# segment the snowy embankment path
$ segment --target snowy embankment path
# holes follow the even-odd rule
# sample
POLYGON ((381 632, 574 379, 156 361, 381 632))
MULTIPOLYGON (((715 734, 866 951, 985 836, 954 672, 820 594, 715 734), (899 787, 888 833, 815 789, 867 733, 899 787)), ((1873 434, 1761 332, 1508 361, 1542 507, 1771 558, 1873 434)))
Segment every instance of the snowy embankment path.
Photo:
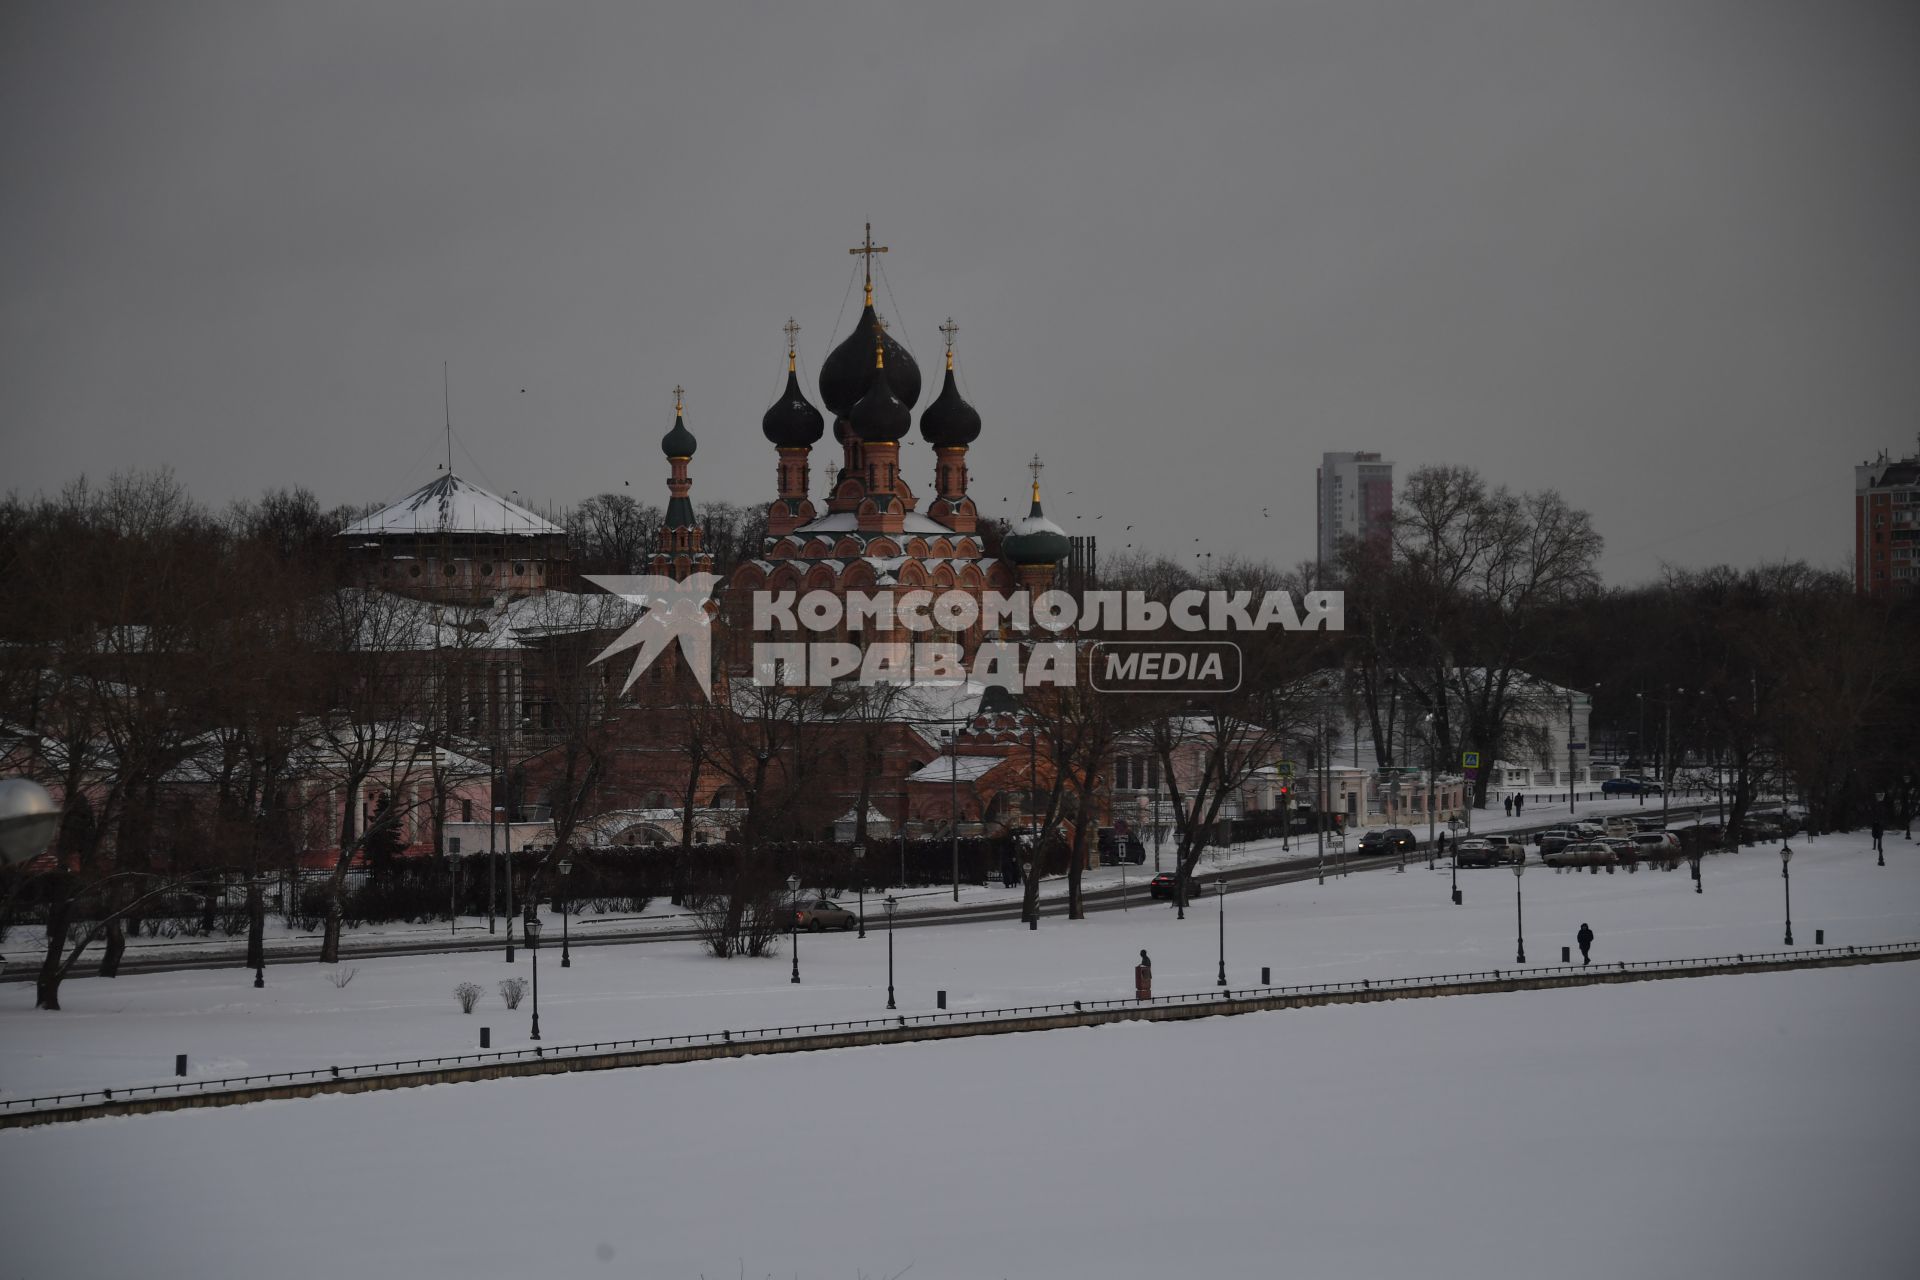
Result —
POLYGON ((1743 1280, 1906 1274, 1914 1252, 1912 1154, 1920 1135, 1909 1075, 1920 1049, 1920 986, 1907 966, 1875 967, 1368 1005, 470 1085, 105 1121, 0 1134, 0 1216, 11 1266, 23 1275, 529 1276, 762 1277, 849 1280, 856 1276, 1103 1278, 1255 1275, 1485 1277, 1741 1276, 1743 1280), (75 1229, 77 1209, 113 1229, 75 1229))
MULTIPOLYGON (((494 953, 350 961, 354 980, 337 990, 319 965, 272 966, 266 990, 255 991, 244 969, 73 979, 63 987, 63 1012, 36 1012, 28 985, 0 987, 0 1092, 10 1097, 168 1082, 177 1052, 189 1056, 190 1078, 213 1078, 471 1052, 484 1024, 500 1050, 527 1046, 531 1006, 509 1013, 494 990, 502 977, 531 977, 526 951, 510 966, 494 953), (451 991, 469 980, 486 992, 474 1015, 460 1014, 451 991)), ((1417 863, 1404 875, 1382 870, 1227 895, 1227 973, 1233 986, 1254 986, 1264 964, 1277 985, 1513 968, 1515 880, 1506 869, 1462 872, 1465 906, 1448 903, 1448 874, 1417 863)), ((801 985, 790 984, 788 957, 713 961, 692 942, 591 948, 562 970, 556 946, 542 947, 541 1026, 546 1045, 867 1018, 885 1013, 887 934, 876 928, 863 940, 845 934, 801 937, 801 985)), ((1036 932, 1005 922, 902 931, 895 940, 895 980, 902 1012, 931 1011, 942 988, 955 1010, 1127 996, 1138 949, 1152 952, 1157 993, 1213 991, 1217 965, 1217 902, 1192 906, 1184 923, 1162 904, 1100 914, 1075 924, 1050 919, 1036 932)), ((1655 960, 1776 950, 1782 942, 1782 885, 1774 852, 1754 850, 1707 860, 1705 894, 1694 894, 1685 871, 1588 876, 1530 867, 1523 881, 1529 960, 1552 964, 1584 920, 1599 934, 1596 961, 1655 960)), ((1920 846, 1895 842, 1888 867, 1875 867, 1865 836, 1835 836, 1796 845, 1793 885, 1797 941, 1810 946, 1821 927, 1830 946, 1920 940, 1920 846)))
MULTIPOLYGON (((351 961, 370 956, 479 948, 506 940, 503 918, 489 932, 485 916, 463 916, 451 927, 447 921, 389 921, 346 929, 341 952, 351 961)), ((576 942, 588 945, 614 941, 669 939, 689 933, 696 921, 663 897, 637 913, 586 913, 570 919, 576 942)), ((124 971, 242 961, 246 945, 244 934, 215 934, 174 937, 139 936, 128 939, 124 971)), ((896 889, 903 917, 914 923, 932 923, 949 913, 1017 912, 1024 892, 994 883, 960 885, 956 899, 942 884, 896 889)), ((1201 866, 1203 877, 1225 872, 1240 875, 1312 864, 1316 851, 1315 839, 1309 834, 1285 842, 1276 838, 1207 848, 1201 866)), ((263 944, 269 964, 310 962, 320 952, 320 933, 291 927, 280 915, 268 915, 263 944)), ((1084 892, 1143 895, 1157 864, 1151 859, 1143 866, 1097 866, 1084 872, 1084 892)), ((1541 830, 1567 820, 1565 812, 1544 805, 1520 818, 1483 812, 1474 818, 1476 834, 1541 830)), ((1618 798, 1579 803, 1581 819, 1623 815, 1639 818, 1658 817, 1659 805, 1618 798)), ((5 953, 15 958, 8 977, 19 978, 21 958, 40 955, 45 933, 35 925, 12 929, 5 940, 5 953)), ((1698 816, 1711 821, 1717 811, 1697 796, 1675 797, 1674 825, 1690 824, 1698 816)), ((1068 888, 1065 876, 1045 878, 1040 889, 1043 911, 1063 910, 1068 888)), ((557 930, 560 917, 552 912, 552 880, 545 885, 546 925, 557 930)), ((1158 860, 1159 869, 1174 870, 1176 852, 1168 846, 1158 860)), ((878 862, 889 856, 894 846, 876 841, 872 854, 878 862)), ((882 892, 867 895, 874 920, 880 919, 882 892)), ((1357 858, 1362 832, 1355 831, 1344 848, 1357 858)), ((100 945, 95 943, 82 967, 87 971, 96 965, 100 945)), ((1329 844, 1325 855, 1337 864, 1341 847, 1329 844)), ((1412 827, 1424 843, 1430 829, 1417 823, 1412 827)), ((469 867, 467 875, 484 876, 477 867, 469 867)), ((852 904, 853 893, 838 894, 852 904)))

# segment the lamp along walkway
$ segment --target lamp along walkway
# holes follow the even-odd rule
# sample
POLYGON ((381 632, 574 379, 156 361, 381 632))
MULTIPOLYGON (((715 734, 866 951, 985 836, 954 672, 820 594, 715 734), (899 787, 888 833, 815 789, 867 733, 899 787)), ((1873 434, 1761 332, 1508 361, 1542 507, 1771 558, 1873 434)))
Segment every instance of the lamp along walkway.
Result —
POLYGON ((1920 960, 1920 941, 1886 944, 1603 965, 1561 965, 1445 975, 1275 987, 1260 986, 1153 997, 896 1015, 887 1017, 511 1050, 0 1100, 0 1129, 29 1127, 76 1120, 483 1080, 660 1065, 775 1053, 787 1053, 1091 1026, 1124 1021, 1175 1021, 1316 1006, 1920 960))

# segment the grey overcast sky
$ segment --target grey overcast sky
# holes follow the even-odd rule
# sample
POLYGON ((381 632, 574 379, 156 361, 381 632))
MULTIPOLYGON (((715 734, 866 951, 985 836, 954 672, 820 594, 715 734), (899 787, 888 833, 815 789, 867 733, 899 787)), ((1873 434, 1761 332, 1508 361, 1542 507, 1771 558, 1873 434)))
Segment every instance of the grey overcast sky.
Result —
MULTIPOLYGON (((757 423, 784 380, 783 321, 799 318, 803 368, 813 371, 858 315, 849 249, 869 218, 888 253, 879 305, 935 380, 942 319, 958 319, 961 383, 986 423, 973 455, 975 496, 987 515, 1021 506, 1027 456, 1044 455, 1050 512, 1071 530, 1176 555, 1234 550, 1287 563, 1312 556, 1312 472, 1323 449, 1379 449, 1400 466, 1460 462, 1521 490, 1554 485, 1597 518, 1610 582, 1644 580, 1660 567, 1795 556, 1841 566, 1850 552, 1852 466, 1882 448, 1911 452, 1920 413, 1920 6, 1816 0, 1450 3, 684 5, 536 3, 13 3, 0 16, 0 490, 50 490, 76 475, 169 464, 210 503, 300 483, 329 503, 393 498, 433 476, 440 449, 442 360, 451 365, 457 470, 535 504, 564 504, 611 488, 663 503, 673 385, 687 386, 696 501, 770 499, 775 463, 757 423)), ((907 449, 909 479, 930 490, 931 450, 907 449)))

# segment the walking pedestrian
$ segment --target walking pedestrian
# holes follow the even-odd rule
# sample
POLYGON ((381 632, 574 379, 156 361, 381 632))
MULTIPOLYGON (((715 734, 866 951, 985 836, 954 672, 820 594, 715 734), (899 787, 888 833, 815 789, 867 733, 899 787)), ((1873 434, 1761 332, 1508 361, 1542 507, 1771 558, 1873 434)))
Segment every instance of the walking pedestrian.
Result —
POLYGON ((1438 856, 1444 859, 1447 855, 1449 836, 1447 832, 1441 831, 1438 836, 1438 856))
POLYGON ((1503 808, 1506 814, 1510 819, 1513 815, 1514 809, 1514 797, 1510 796, 1503 797, 1503 808))
POLYGON ((1590 952, 1595 936, 1589 925, 1583 922, 1576 936, 1577 943, 1582 956, 1582 963, 1586 966, 1590 961, 1590 952))
POLYGON ((1514 803, 1513 812, 1516 817, 1520 816, 1524 805, 1524 795, 1520 794, 1516 794, 1513 798, 1514 803))
POLYGON ((1884 826, 1880 820, 1876 818, 1871 825, 1871 832, 1873 848, 1877 853, 1883 853, 1884 826))

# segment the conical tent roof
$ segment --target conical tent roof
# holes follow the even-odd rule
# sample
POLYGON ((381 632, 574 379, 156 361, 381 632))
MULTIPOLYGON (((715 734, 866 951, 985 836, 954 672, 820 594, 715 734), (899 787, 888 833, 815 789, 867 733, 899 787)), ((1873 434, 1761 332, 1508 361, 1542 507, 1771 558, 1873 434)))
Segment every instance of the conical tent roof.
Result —
POLYGON ((533 536, 564 534, 564 529, 528 510, 454 474, 444 474, 403 498, 341 530, 341 537, 370 537, 450 533, 533 536))

